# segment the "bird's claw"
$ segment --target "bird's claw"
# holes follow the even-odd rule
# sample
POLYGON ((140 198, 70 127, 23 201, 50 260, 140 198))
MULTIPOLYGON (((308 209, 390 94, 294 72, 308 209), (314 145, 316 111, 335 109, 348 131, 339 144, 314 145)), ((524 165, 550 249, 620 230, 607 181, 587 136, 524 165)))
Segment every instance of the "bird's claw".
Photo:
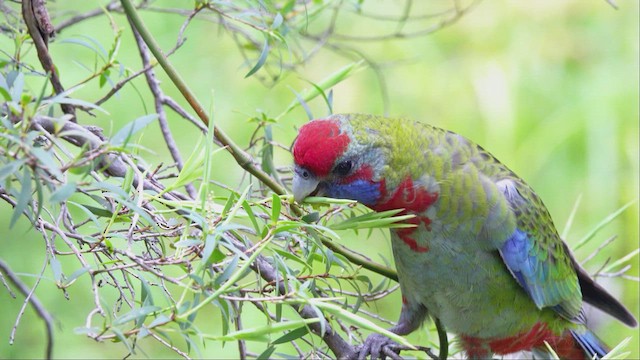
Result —
POLYGON ((385 359, 387 356, 394 359, 398 359, 399 348, 399 344, 398 344, 387 337, 379 334, 371 334, 358 349, 356 354, 358 360, 365 360, 369 355, 372 360, 381 359, 385 359))

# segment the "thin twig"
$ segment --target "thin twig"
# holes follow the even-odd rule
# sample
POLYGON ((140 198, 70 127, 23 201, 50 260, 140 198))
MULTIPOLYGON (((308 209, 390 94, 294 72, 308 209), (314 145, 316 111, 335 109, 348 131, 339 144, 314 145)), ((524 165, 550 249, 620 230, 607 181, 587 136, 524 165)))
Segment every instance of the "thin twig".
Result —
MULTIPOLYGON (((235 320, 236 331, 240 331, 243 329, 242 320, 242 311, 241 313, 242 302, 238 301, 230 301, 233 308, 235 313, 236 313, 235 320)), ((247 356, 247 350, 246 341, 243 339, 238 339, 237 341, 238 345, 239 359, 245 360, 247 356)))
POLYGON ((116 11, 121 10, 118 1, 112 1, 103 8, 102 7, 94 9, 82 14, 76 15, 66 20, 61 22, 55 27, 55 30, 58 34, 67 28, 85 20, 105 14, 105 9, 108 11, 116 11))
POLYGON ((191 357, 186 353, 182 351, 178 348, 169 343, 161 337, 156 334, 152 331, 150 331, 149 334, 151 336, 165 346, 175 352, 179 355, 185 359, 191 359, 191 357))
MULTIPOLYGON (((165 96, 155 75, 154 69, 150 66, 151 62, 151 58, 147 47, 136 28, 130 23, 135 40, 138 47, 141 59, 142 59, 143 67, 148 69, 145 73, 146 80, 154 99, 155 110, 158 116, 158 122, 166 144, 169 151, 179 171, 183 170, 184 163, 180 152, 169 127, 166 113, 163 106, 163 100, 165 96)), ((192 183, 188 183, 185 187, 188 193, 193 200, 198 196, 195 188, 192 183)))
POLYGON ((27 287, 11 270, 8 265, 0 258, 0 269, 8 279, 25 297, 25 301, 29 302, 39 316, 45 323, 47 339, 47 343, 45 353, 45 358, 50 360, 53 356, 53 319, 52 317, 39 300, 35 294, 32 294, 32 290, 27 287))
POLYGON ((581 262, 582 265, 586 264, 586 263, 592 259, 598 254, 607 246, 611 243, 616 240, 617 236, 618 235, 614 235, 609 238, 603 242, 588 256, 583 260, 581 262))

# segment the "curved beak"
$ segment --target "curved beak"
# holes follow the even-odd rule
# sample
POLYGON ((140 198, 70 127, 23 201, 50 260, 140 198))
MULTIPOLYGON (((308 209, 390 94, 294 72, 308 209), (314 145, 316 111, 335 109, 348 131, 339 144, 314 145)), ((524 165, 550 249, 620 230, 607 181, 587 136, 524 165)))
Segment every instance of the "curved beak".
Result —
POLYGON ((294 198, 296 202, 300 203, 307 197, 311 194, 315 192, 319 185, 319 181, 315 177, 311 176, 304 178, 298 174, 294 172, 292 187, 294 198))

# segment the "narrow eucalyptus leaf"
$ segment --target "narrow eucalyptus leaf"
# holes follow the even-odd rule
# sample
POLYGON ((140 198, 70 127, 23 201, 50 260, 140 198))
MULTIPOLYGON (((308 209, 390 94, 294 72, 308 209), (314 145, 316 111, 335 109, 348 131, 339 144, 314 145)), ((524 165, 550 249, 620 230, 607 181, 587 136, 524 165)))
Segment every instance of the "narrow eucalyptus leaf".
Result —
POLYGON ((280 197, 276 194, 272 194, 272 210, 271 219, 273 223, 277 223, 280 215, 281 207, 281 201, 280 197))
POLYGON ((62 283, 63 273, 61 264, 57 257, 54 256, 49 259, 49 264, 51 268, 53 275, 53 276, 57 283, 62 283))
POLYGON ((290 342, 308 334, 309 332, 308 328, 306 327, 302 327, 298 328, 291 331, 277 339, 271 343, 275 345, 290 342))
POLYGON ((27 206, 32 199, 31 194, 32 191, 31 176, 29 169, 25 168, 24 167, 22 176, 20 180, 21 190, 18 196, 16 205, 12 214, 9 225, 9 228, 12 228, 15 223, 18 219, 25 211, 27 208, 27 206))
POLYGON ((83 267, 73 272, 69 277, 65 279, 64 284, 67 285, 82 275, 90 271, 91 269, 88 267, 83 267))
POLYGON ((265 40, 264 42, 262 51, 258 59, 258 60, 254 66, 245 76, 246 79, 258 71, 265 63, 267 59, 270 50, 269 41, 268 37, 265 36, 265 40))
POLYGON ((148 315, 161 309, 160 307, 154 306, 142 306, 141 308, 136 308, 125 314, 119 317, 114 321, 114 325, 121 325, 133 320, 146 317, 148 315))
POLYGON ((150 324, 149 322, 148 328, 153 328, 166 323, 170 322, 171 320, 169 317, 163 314, 159 314, 150 324))
POLYGON ((63 202, 72 195, 76 192, 77 186, 75 182, 69 182, 60 187, 54 192, 51 195, 49 201, 52 203, 59 203, 63 202))
POLYGON ((229 279, 236 269, 239 261, 240 256, 234 256, 230 263, 228 264, 224 270, 215 280, 214 284, 218 286, 225 282, 225 281, 229 279))
POLYGON ((271 356, 275 350, 275 346, 271 345, 265 349, 262 353, 258 355, 256 359, 259 360, 266 360, 271 359, 271 356))
POLYGON ((110 142, 114 145, 119 146, 126 144, 133 135, 144 128, 152 122, 157 119, 158 115, 156 114, 149 114, 136 119, 126 125, 121 129, 112 137, 110 142))
POLYGON ((26 161, 25 157, 21 159, 18 159, 13 161, 2 167, 0 167, 0 182, 4 181, 4 179, 11 175, 13 175, 18 172, 19 169, 26 161))

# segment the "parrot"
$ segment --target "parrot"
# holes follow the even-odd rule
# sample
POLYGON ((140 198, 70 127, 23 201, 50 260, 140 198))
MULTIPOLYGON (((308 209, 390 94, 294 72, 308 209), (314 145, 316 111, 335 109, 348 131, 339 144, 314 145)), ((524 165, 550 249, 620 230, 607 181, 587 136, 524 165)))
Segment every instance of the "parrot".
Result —
MULTIPOLYGON (((336 114, 313 120, 300 127, 291 149, 294 163, 292 189, 294 200, 301 203, 308 196, 319 196, 354 200, 377 212, 395 209, 402 215, 414 215, 405 222, 413 226, 390 229, 390 241, 402 297, 402 305, 398 323, 389 329, 393 334, 406 335, 416 330, 429 318, 437 318, 448 332, 456 336, 466 356, 475 359, 526 351, 536 356, 551 357, 548 346, 562 359, 590 359, 603 357, 610 350, 587 326, 583 303, 591 304, 631 327, 638 326, 635 317, 582 268, 560 236, 545 205, 531 187, 483 148, 459 134, 413 120, 364 114, 336 114)), ((383 349, 396 343, 381 334, 371 334, 358 349, 356 358, 384 356, 383 349)))

